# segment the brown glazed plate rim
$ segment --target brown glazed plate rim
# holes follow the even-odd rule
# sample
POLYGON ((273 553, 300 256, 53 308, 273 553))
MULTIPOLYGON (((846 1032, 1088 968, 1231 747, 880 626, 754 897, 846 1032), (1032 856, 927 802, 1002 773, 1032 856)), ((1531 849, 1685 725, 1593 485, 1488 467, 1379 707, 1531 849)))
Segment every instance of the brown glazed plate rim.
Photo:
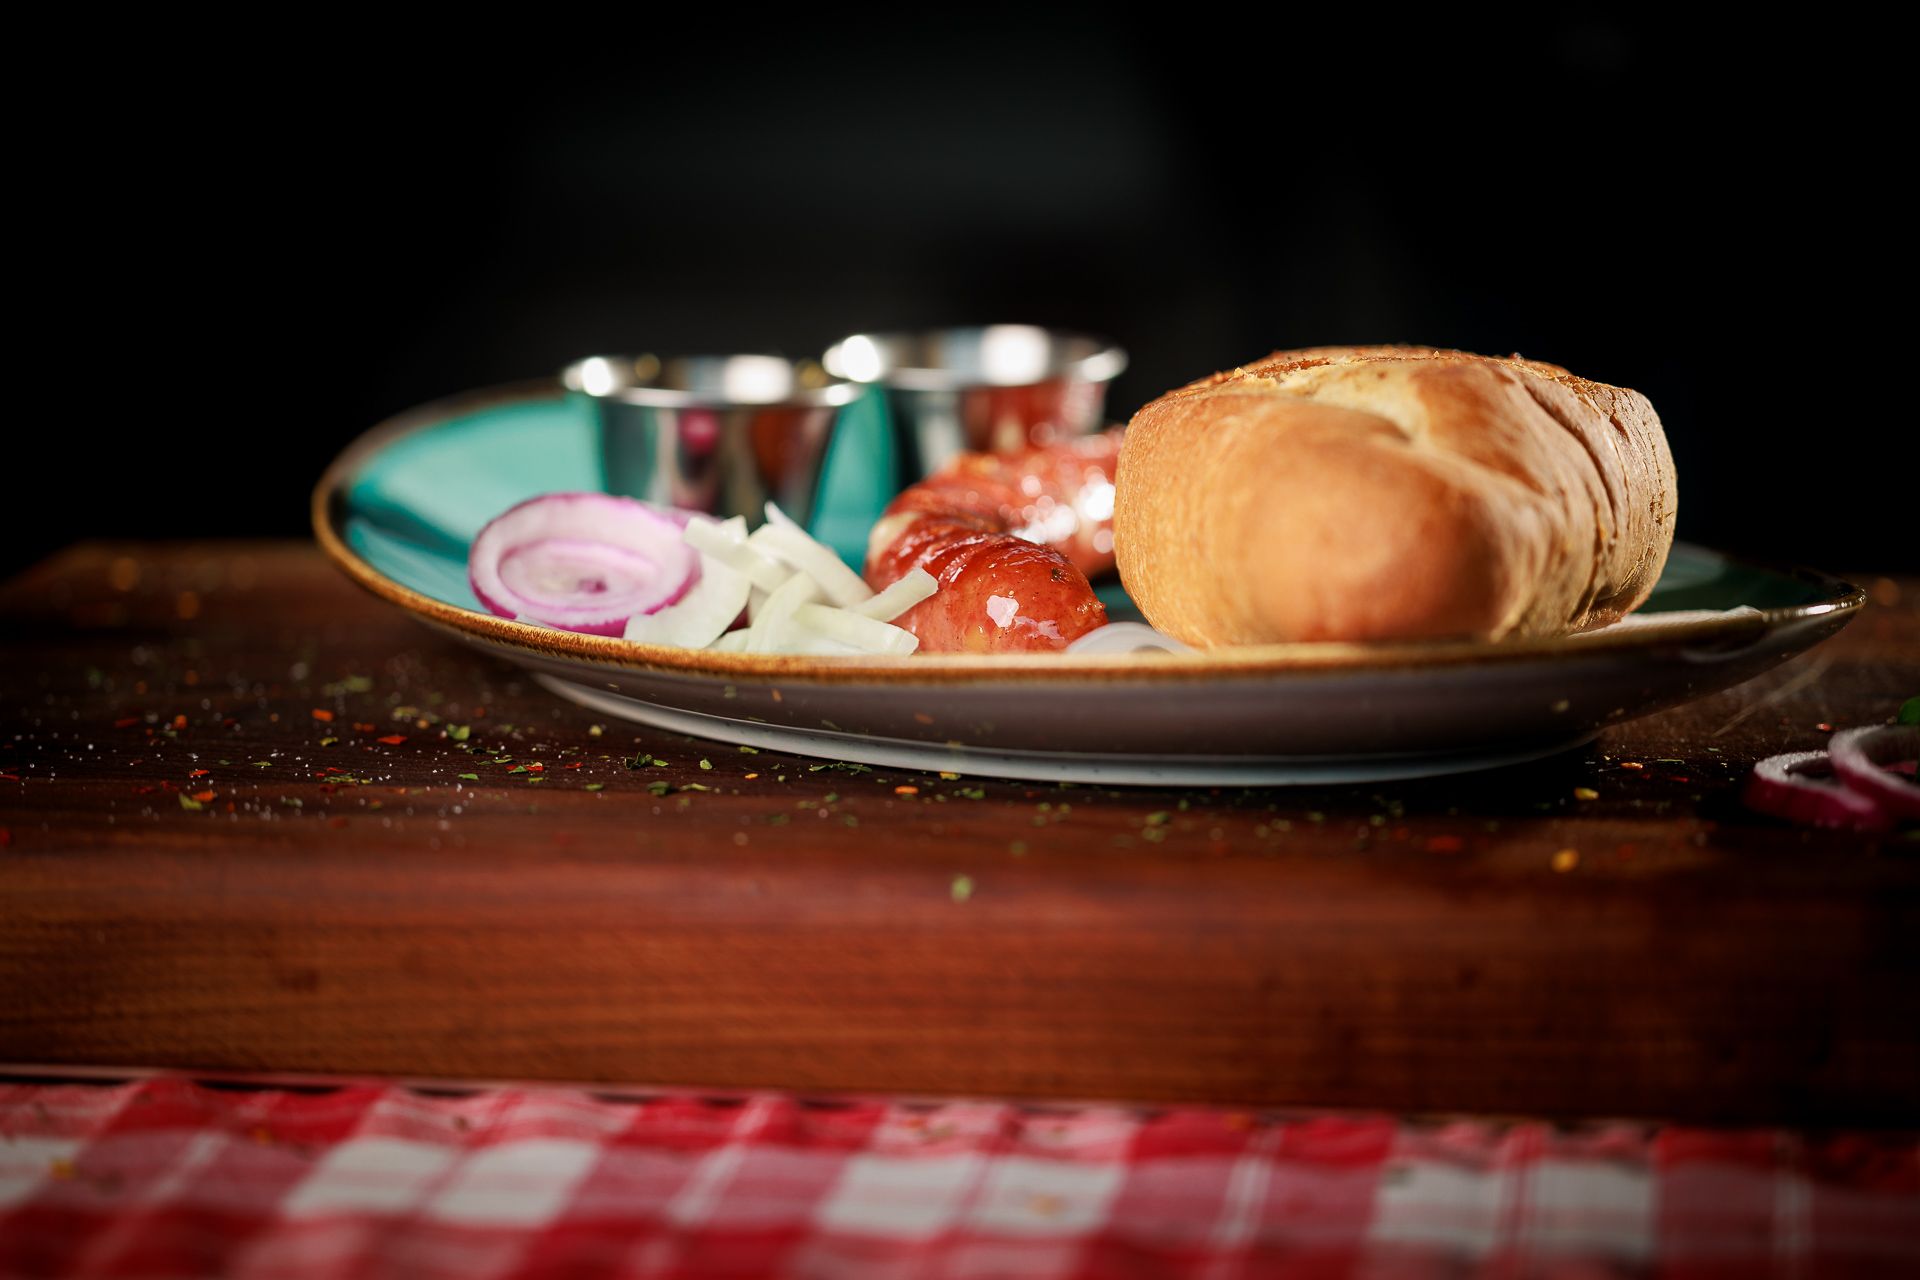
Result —
POLYGON ((1592 654, 1722 647, 1735 640, 1752 640, 1788 625, 1819 620, 1837 628, 1858 611, 1866 599, 1862 588, 1817 570, 1770 565, 1715 553, 1729 562, 1800 582, 1823 595, 1814 602, 1761 609, 1745 617, 1679 619, 1668 625, 1645 625, 1610 634, 1501 642, 1469 641, 1382 644, 1310 643, 1251 646, 1186 654, 1082 655, 917 655, 893 658, 847 659, 721 653, 647 645, 526 624, 446 603, 389 578, 360 556, 343 536, 347 489, 364 462, 392 443, 456 416, 510 403, 553 398, 563 389, 556 378, 497 385, 444 397, 400 413, 363 433, 328 466, 312 492, 309 514, 322 553, 360 586, 429 623, 533 657, 566 659, 603 667, 748 681, 767 679, 834 684, 911 685, 1015 682, 1118 683, 1285 677, 1296 675, 1559 661, 1592 654))

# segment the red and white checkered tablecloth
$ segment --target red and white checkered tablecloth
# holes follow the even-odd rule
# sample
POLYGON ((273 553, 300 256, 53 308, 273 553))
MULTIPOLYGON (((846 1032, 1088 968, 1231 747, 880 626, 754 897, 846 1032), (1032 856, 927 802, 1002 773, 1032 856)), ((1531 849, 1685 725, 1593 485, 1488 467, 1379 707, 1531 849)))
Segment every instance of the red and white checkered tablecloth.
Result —
POLYGON ((628 1101, 545 1087, 437 1097, 382 1083, 317 1091, 211 1088, 165 1079, 121 1085, 0 1085, 0 1276, 459 1278, 578 1276, 1012 1277, 1667 1277, 1920 1275, 1920 1135, 1802 1135, 1612 1124, 1566 1129, 1531 1123, 1411 1123, 1382 1117, 1253 1115, 1201 1109, 1034 1108, 992 1103, 815 1102, 770 1094, 727 1103, 681 1096, 628 1101))

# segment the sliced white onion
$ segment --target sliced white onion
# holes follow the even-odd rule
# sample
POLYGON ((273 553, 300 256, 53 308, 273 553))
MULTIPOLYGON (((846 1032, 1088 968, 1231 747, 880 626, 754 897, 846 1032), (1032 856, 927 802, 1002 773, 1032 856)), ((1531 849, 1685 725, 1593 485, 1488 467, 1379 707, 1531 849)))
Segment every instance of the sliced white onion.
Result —
POLYGON ((768 523, 763 525, 748 538, 747 545, 774 557, 818 582, 827 599, 837 606, 849 607, 871 598, 874 594, 861 577, 845 564, 835 552, 790 524, 768 523))
POLYGON ((864 653, 893 656, 910 654, 918 648, 919 637, 903 629, 849 610, 832 608, 818 604, 803 604, 794 613, 795 624, 864 653))
POLYGON ((800 606, 814 601, 819 596, 819 586, 813 579, 803 574, 794 574, 767 598, 751 627, 747 651, 755 653, 785 652, 794 627, 794 615, 800 606))
POLYGON ((725 633, 707 647, 711 650, 718 652, 731 652, 740 653, 748 651, 751 634, 750 629, 741 629, 725 633))
POLYGON ((735 517, 723 523, 700 518, 690 521, 683 535, 687 544, 705 555, 713 557, 746 576, 754 587, 769 592, 777 589, 791 574, 791 569, 748 543, 743 517, 735 517))
POLYGON ((889 622, 936 593, 939 584, 925 569, 916 567, 907 574, 870 598, 850 607, 852 612, 883 622, 889 622))
POLYGON ((1105 655, 1160 651, 1178 653, 1195 652, 1192 647, 1142 623, 1118 622, 1105 625, 1083 635, 1068 645, 1064 652, 1076 654, 1105 655))
POLYGON ((751 586, 747 576, 710 555, 700 555, 700 579, 678 602, 652 614, 638 615, 629 620, 623 637, 631 642, 702 649, 721 637, 739 616, 747 602, 751 586))

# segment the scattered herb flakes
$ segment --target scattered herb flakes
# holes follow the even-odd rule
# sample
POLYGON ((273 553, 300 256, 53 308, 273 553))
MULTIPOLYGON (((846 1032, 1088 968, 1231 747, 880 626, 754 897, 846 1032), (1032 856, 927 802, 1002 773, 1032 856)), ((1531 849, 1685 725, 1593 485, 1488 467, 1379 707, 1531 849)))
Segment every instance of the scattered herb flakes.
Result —
POLYGON ((283 796, 278 798, 278 802, 284 806, 295 808, 304 808, 303 802, 300 798, 283 796))
POLYGON ((1904 725, 1920 724, 1920 695, 1908 699, 1900 706, 1896 718, 1898 723, 1904 725))
POLYGON ((647 790, 656 797, 664 797, 672 789, 671 784, 665 781, 655 781, 647 784, 647 790))
POLYGON ((713 766, 710 760, 706 758, 701 758, 698 763, 699 768, 704 771, 711 771, 713 766))
POLYGON ((1009 848, 1010 854, 1014 856, 1024 856, 1028 851, 1029 847, 1026 841, 1019 840, 1010 841, 1009 848))
POLYGON ((492 763, 498 765, 511 763, 514 759, 509 755, 502 755, 492 760, 492 763))
POLYGON ((462 773, 457 776, 463 780, 479 781, 481 776, 476 773, 462 773))
POLYGON ((464 742, 468 740, 471 734, 471 725, 447 725, 445 729, 448 738, 457 742, 464 742))
POLYGON ((973 895, 975 886, 972 878, 966 874, 955 875, 951 883, 950 892, 952 900, 957 903, 963 903, 969 900, 973 895))
POLYGON ((329 747, 336 744, 341 740, 337 737, 328 736, 321 739, 319 743, 320 747, 329 747))
POLYGON ((1141 837, 1152 843, 1158 843, 1164 841, 1168 829, 1164 827, 1147 827, 1141 831, 1141 837))
POLYGON ((1145 821, 1148 826, 1157 827, 1166 824, 1170 819, 1170 814, 1166 811, 1156 811, 1147 815, 1145 821))
POLYGON ((199 811, 203 809, 203 802, 185 794, 180 794, 177 798, 181 809, 191 811, 199 811))
POLYGON ((972 800, 984 800, 986 793, 983 788, 974 787, 961 789, 956 792, 961 797, 972 800))
POLYGON ((1573 793, 1576 799, 1587 801, 1596 800, 1600 797, 1597 790, 1587 787, 1576 787, 1573 793))
POLYGON ((951 781, 960 779, 962 775, 956 772, 945 771, 941 771, 938 776, 943 780, 951 781))
POLYGON ((629 770, 636 770, 646 767, 652 760, 651 756, 643 752, 630 757, 622 757, 622 764, 629 770))
POLYGON ((848 827, 857 827, 859 824, 858 818, 853 815, 846 815, 843 819, 843 824, 848 827))
POLYGON ((1188 811, 1190 807, 1190 801, 1183 797, 1178 801, 1177 806, 1178 810, 1182 812, 1188 811))
POLYGON ((837 792, 828 792, 822 799, 821 803, 830 805, 837 802, 840 798, 837 792))
POLYGON ((250 762, 251 767, 260 768, 268 768, 272 767, 272 761, 256 761, 250 762))
POLYGON ((776 813, 768 817, 767 824, 771 826, 777 826, 789 824, 790 819, 790 815, 783 813, 776 813))
POLYGON ((588 730, 589 736, 597 738, 602 736, 604 732, 604 726, 598 724, 590 725, 588 730))
POLYGON ((871 767, 865 764, 843 761, 834 761, 815 764, 809 766, 809 772, 836 771, 857 775, 872 772, 871 767))
POLYGON ((604 789, 605 784, 599 783, 592 783, 585 786, 584 790, 588 792, 598 792, 604 789))
POLYGON ((678 787, 681 792, 708 792, 711 790, 708 786, 698 783, 688 783, 678 787))
POLYGON ((739 753, 746 754, 758 754, 758 749, 750 746, 742 745, 737 748, 739 753))

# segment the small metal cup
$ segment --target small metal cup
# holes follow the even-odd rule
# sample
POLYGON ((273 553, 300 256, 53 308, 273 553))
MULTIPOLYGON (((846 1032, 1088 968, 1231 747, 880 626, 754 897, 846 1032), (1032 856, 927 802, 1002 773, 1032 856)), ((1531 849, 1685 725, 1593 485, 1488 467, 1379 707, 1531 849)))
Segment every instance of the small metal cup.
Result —
POLYGON ((1086 434, 1101 427, 1107 384, 1127 366, 1125 350, 1101 338, 1025 325, 998 325, 914 333, 855 334, 829 348, 822 361, 830 374, 883 387, 894 433, 899 484, 913 484, 963 451, 1001 451, 1086 434))
POLYGON ((740 514, 752 528, 764 521, 764 504, 771 499, 803 526, 812 520, 824 460, 839 411, 861 394, 858 385, 828 375, 818 365, 766 355, 660 358, 645 356, 591 356, 567 367, 560 377, 570 393, 589 402, 597 416, 605 484, 610 492, 726 518, 740 514))

